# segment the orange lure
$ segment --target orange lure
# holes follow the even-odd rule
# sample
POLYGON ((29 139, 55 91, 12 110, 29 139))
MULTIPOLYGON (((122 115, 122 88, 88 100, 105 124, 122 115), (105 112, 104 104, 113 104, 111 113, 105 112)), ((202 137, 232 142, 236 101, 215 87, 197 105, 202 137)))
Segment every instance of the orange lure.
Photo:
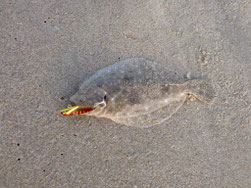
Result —
POLYGON ((84 114, 93 110, 95 110, 95 108, 94 108, 90 106, 91 107, 75 106, 69 106, 69 107, 64 109, 59 112, 60 115, 67 116, 71 116, 80 115, 84 114))

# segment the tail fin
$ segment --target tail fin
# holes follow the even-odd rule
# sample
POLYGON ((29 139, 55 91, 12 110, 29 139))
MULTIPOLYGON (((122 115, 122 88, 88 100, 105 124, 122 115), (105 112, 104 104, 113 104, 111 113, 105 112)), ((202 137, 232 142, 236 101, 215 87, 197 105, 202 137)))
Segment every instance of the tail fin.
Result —
POLYGON ((193 95, 198 99, 203 102, 208 103, 210 103, 214 98, 216 94, 215 93, 215 92, 211 86, 207 81, 203 80, 199 80, 193 79, 195 80, 191 80, 187 81, 187 89, 186 89, 188 94, 192 94, 193 95))

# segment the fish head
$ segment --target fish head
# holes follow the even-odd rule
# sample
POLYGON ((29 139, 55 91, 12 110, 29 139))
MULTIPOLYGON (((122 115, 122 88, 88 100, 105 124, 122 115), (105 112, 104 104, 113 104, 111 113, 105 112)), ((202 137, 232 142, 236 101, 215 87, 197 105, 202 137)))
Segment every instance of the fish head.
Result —
POLYGON ((75 104, 74 105, 86 107, 91 107, 95 108, 94 112, 102 111, 106 106, 106 94, 107 94, 102 88, 96 87, 90 87, 86 89, 81 89, 70 98, 70 101, 75 104))

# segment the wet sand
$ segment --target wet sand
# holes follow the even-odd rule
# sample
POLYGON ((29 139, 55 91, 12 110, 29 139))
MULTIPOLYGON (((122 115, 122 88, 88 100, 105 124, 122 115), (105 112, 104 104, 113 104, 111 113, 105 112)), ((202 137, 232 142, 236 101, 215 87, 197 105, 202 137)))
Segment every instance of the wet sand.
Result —
POLYGON ((251 187, 251 128, 250 124, 251 116, 251 59, 250 55, 251 27, 251 2, 247 0, 211 1, 166 1, 162 0, 136 1, 129 0, 95 1, 55 1, 31 2, 21 0, 17 2, 0 2, 0 158, 0 187, 131 187, 251 187), (181 109, 166 122, 146 129, 140 129, 117 124, 109 120, 83 117, 60 117, 57 112, 67 106, 69 97, 77 91, 79 84, 97 70, 122 60, 133 57, 141 57, 159 63, 164 66, 185 75, 189 72, 192 77, 201 77, 211 83, 217 94, 213 104, 207 105, 197 101, 193 102, 187 101, 181 109))

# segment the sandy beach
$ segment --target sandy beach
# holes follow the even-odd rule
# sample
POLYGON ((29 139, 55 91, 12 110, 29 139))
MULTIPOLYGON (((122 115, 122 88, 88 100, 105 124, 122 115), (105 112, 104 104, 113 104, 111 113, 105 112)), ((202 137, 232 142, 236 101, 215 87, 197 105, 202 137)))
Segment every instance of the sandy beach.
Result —
POLYGON ((94 1, 90 0, 56 1, 0 1, 0 184, 1 188, 52 187, 65 188, 82 187, 93 188, 100 187, 123 188, 135 187, 197 188, 208 187, 249 188, 251 184, 251 34, 251 0, 206 0, 202 1, 160 0, 112 0, 94 1), (142 129, 119 124, 107 119, 81 116, 77 117, 63 117, 57 113, 69 104, 69 97, 75 93, 82 82, 98 70, 121 60, 134 57, 141 57, 158 63, 183 75, 189 74, 193 77, 203 78, 211 83, 217 95, 211 106, 197 101, 187 101, 180 110, 167 121, 158 126, 142 129))

